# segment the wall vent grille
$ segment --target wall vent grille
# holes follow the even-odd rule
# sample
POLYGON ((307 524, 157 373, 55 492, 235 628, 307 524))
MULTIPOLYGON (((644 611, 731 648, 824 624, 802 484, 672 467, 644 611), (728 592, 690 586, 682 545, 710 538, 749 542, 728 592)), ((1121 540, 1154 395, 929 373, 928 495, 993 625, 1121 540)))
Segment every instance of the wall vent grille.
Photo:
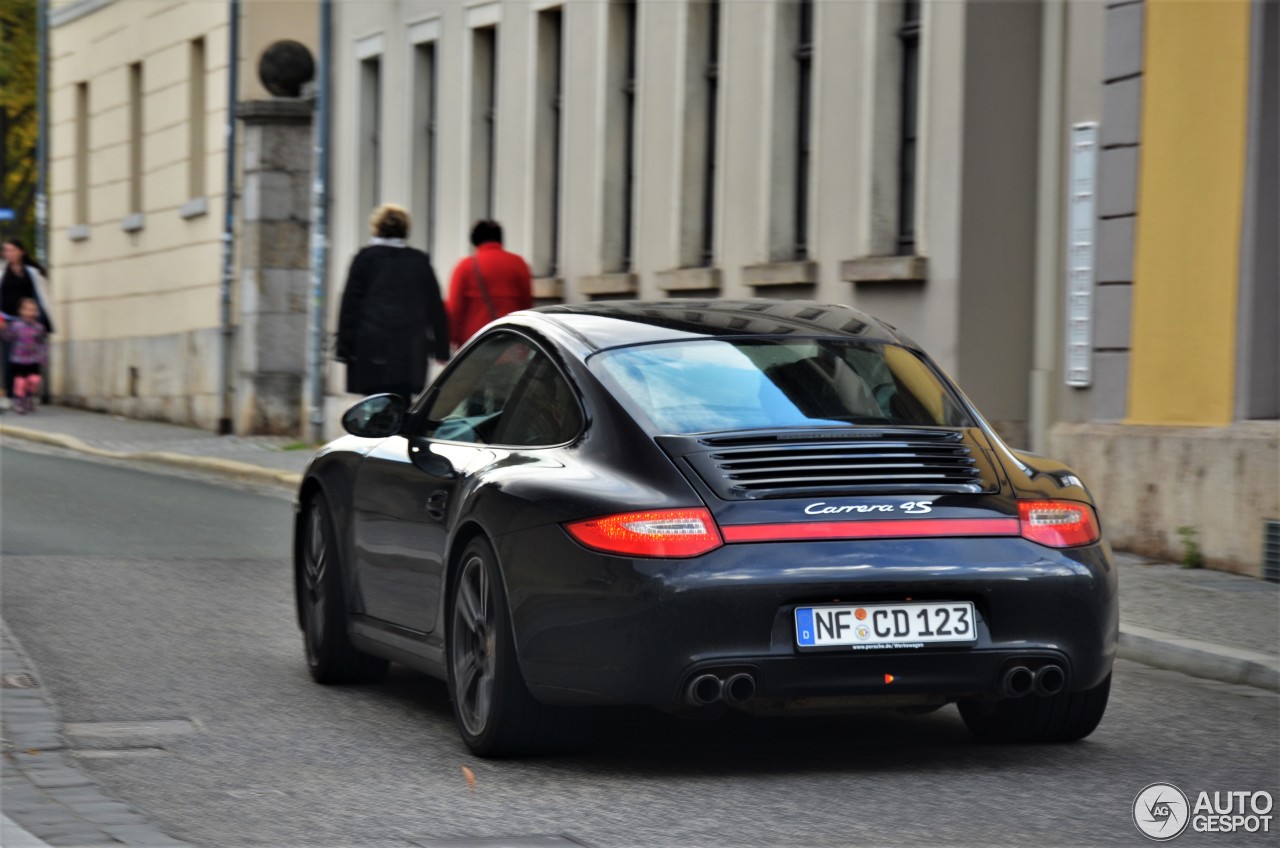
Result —
POLYGON ((1280 583, 1280 520, 1266 520, 1264 524, 1263 567, 1263 576, 1267 581, 1280 583))

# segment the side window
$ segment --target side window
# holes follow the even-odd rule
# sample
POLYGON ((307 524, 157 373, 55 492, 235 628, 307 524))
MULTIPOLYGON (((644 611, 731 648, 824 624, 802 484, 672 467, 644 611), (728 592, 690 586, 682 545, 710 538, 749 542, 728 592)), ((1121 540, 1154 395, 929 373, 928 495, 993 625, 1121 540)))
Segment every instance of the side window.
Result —
POLYGON ((533 359, 506 409, 495 435, 495 443, 535 447, 559 444, 572 440, 581 428, 582 423, 579 408, 569 385, 547 357, 539 353, 533 359))
POLYGON ((516 390, 532 363, 543 358, 531 344, 517 336, 501 332, 480 343, 453 370, 439 387, 419 428, 421 435, 442 440, 488 444, 495 443, 498 430, 504 426, 504 420, 516 390))
POLYGON ((583 425, 579 407, 570 387, 547 356, 526 340, 510 333, 500 333, 480 343, 457 365, 440 386, 417 429, 420 435, 448 441, 535 447, 565 443, 575 437, 583 425))

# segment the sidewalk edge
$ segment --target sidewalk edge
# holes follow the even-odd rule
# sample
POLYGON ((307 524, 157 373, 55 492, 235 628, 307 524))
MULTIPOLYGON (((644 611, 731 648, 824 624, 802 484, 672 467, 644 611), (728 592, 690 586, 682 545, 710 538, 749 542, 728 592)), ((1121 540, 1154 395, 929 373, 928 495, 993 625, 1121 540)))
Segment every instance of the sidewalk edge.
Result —
POLYGON ((140 461, 219 474, 253 482, 296 489, 303 477, 300 473, 267 468, 242 461, 162 451, 122 452, 95 447, 75 437, 61 434, 52 434, 0 422, 0 436, 11 437, 74 451, 102 458, 133 461, 140 461))
POLYGON ((0 843, 9 848, 41 848, 49 844, 32 834, 8 816, 0 813, 0 843))
POLYGON ((1152 666, 1180 672, 1192 676, 1234 684, 1239 684, 1280 692, 1280 659, 1263 654, 1179 637, 1173 634, 1134 626, 1123 626, 1119 636, 1118 656, 1152 666))

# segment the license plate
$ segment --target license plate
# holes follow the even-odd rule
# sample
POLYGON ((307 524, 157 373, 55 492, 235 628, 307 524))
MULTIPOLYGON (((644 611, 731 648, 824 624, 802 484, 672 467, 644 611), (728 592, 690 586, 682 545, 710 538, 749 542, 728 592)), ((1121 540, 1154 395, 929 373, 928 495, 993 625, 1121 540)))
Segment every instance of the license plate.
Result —
POLYGON ((801 647, 847 647, 857 650, 886 648, 922 647, 926 644, 975 642, 977 637, 973 603, 968 602, 876 604, 808 607, 797 608, 795 614, 797 643, 801 647))

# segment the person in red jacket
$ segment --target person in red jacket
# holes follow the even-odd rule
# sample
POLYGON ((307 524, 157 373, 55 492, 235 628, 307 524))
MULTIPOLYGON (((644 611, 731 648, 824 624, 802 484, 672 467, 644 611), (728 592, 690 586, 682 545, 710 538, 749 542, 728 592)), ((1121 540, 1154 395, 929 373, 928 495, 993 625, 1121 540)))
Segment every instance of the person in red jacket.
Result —
POLYGON ((447 302, 448 319, 451 342, 459 348, 472 336, 488 323, 511 312, 533 307, 531 271, 523 258, 504 249, 502 245, 503 234, 501 224, 492 220, 481 220, 475 224, 471 233, 471 243, 476 248, 472 255, 459 261, 453 270, 447 302))

